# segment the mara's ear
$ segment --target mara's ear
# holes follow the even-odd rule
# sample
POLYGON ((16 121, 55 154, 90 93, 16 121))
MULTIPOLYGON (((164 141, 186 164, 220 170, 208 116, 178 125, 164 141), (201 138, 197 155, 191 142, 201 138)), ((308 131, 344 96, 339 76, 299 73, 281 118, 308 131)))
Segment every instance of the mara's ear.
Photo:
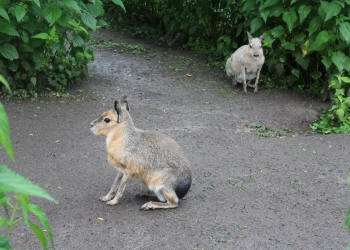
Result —
POLYGON ((123 116, 121 106, 120 107, 119 101, 115 101, 114 106, 114 112, 116 117, 117 123, 121 123, 123 120, 123 116))
POLYGON ((259 38, 259 39, 261 42, 266 33, 264 32, 259 38))
POLYGON ((247 31, 247 36, 248 34, 249 41, 253 39, 252 35, 247 31))
POLYGON ((129 110, 129 108, 127 98, 127 94, 124 94, 120 100, 120 105, 122 105, 122 107, 126 109, 128 112, 129 110))

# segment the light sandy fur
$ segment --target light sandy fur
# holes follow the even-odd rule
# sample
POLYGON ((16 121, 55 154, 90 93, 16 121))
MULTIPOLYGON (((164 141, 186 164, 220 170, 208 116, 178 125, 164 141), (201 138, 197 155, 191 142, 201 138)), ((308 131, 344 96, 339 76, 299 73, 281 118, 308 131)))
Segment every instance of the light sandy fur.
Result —
POLYGON ((249 44, 242 46, 236 50, 226 62, 226 72, 228 76, 233 78, 232 85, 236 86, 237 82, 243 83, 243 92, 247 94, 247 85, 254 88, 254 93, 258 92, 258 83, 260 72, 265 60, 261 42, 266 33, 264 33, 258 38, 253 38, 249 32, 247 32, 249 40, 249 44), (256 78, 255 84, 251 86, 250 82, 252 79, 256 78))
POLYGON ((121 197, 126 186, 128 180, 132 177, 140 179, 158 198, 160 202, 149 201, 140 208, 145 210, 163 208, 174 208, 178 207, 179 202, 187 193, 191 185, 191 177, 190 162, 181 147, 171 138, 161 133, 150 131, 146 131, 136 128, 130 115, 126 94, 120 100, 115 102, 114 109, 106 111, 98 118, 91 123, 91 132, 98 136, 106 137, 106 141, 108 156, 108 162, 118 170, 117 176, 110 190, 107 195, 100 197, 100 201, 106 201, 108 205, 116 205, 121 197))

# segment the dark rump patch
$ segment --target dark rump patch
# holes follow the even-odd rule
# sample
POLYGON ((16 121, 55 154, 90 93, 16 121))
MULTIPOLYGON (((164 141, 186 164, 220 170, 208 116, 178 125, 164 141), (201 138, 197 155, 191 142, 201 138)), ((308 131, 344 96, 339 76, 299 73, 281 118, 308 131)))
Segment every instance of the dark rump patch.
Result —
POLYGON ((189 180, 180 181, 177 185, 175 189, 175 192, 178 198, 181 199, 187 194, 191 186, 191 179, 187 179, 189 180))

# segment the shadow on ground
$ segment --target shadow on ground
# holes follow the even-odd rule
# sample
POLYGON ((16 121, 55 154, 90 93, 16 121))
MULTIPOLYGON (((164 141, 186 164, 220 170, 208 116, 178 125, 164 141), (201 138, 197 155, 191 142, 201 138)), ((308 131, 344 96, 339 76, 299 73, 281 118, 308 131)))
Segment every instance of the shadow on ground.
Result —
MULTIPOLYGON (((142 46, 147 52, 122 52, 120 47, 107 47, 100 44, 96 45, 94 62, 89 67, 90 77, 68 90, 72 98, 40 98, 35 101, 2 100, 10 120, 11 134, 17 165, 10 163, 0 151, 1 162, 43 187, 58 201, 58 205, 43 200, 33 199, 46 212, 52 227, 56 249, 279 249, 344 249, 349 239, 346 229, 342 227, 349 201, 349 188, 344 180, 349 173, 350 135, 311 135, 306 132, 311 121, 317 118, 318 110, 326 105, 295 92, 263 89, 263 83, 258 94, 253 94, 250 88, 247 94, 241 94, 241 86, 232 89, 229 80, 221 70, 206 67, 203 57, 193 52, 166 49, 145 41, 132 39, 120 32, 103 30, 94 36, 102 41, 142 46), (125 93, 129 94, 130 112, 137 127, 160 131, 174 138, 186 151, 192 164, 193 186, 178 208, 173 210, 139 211, 140 206, 148 200, 136 197, 141 184, 136 180, 130 180, 118 205, 111 207, 97 199, 107 193, 117 172, 108 164, 104 140, 89 133, 89 124, 104 111, 111 108, 115 99, 125 93), (287 136, 260 138, 250 127, 251 123, 289 132, 287 136)), ((18 226, 12 232, 11 239, 14 249, 41 249, 32 231, 24 226, 18 226)))

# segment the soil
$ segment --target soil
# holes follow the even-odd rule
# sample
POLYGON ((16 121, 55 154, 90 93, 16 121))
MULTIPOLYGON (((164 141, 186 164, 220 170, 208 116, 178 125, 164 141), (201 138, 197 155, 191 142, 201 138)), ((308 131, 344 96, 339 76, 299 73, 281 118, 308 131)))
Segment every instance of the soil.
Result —
MULTIPOLYGON (((9 117, 16 164, 10 162, 2 150, 0 154, 1 162, 42 187, 60 203, 56 204, 32 197, 32 202, 40 206, 48 217, 54 237, 55 247, 60 250, 83 249, 304 249, 343 249, 350 240, 346 228, 342 227, 349 204, 349 187, 346 181, 349 171, 350 135, 321 135, 308 132, 310 123, 318 117, 321 108, 325 108, 329 105, 302 94, 286 90, 264 89, 263 82, 259 83, 259 91, 256 95, 250 87, 247 94, 242 94, 242 85, 233 88, 224 71, 206 66, 206 57, 190 51, 169 49, 151 42, 128 37, 127 33, 108 30, 102 30, 93 35, 102 42, 95 46, 95 61, 89 65, 89 77, 67 89, 65 97, 18 101, 1 99, 9 117), (95 119, 103 112, 113 107, 114 100, 119 99, 123 93, 128 93, 130 112, 137 128, 160 131, 174 138, 186 151, 191 162, 193 179, 192 187, 177 209, 146 211, 139 211, 139 207, 150 199, 136 196, 141 186, 139 181, 132 178, 117 206, 109 206, 97 199, 108 192, 116 175, 115 169, 108 164, 105 139, 94 136, 89 130, 91 121, 95 119), (287 135, 261 137, 251 128, 251 124, 265 125, 270 131, 276 129, 287 132, 287 135), (136 48, 135 53, 122 51, 122 47, 104 47, 102 41, 142 46, 146 52, 136 48)), ((10 241, 15 249, 42 249, 33 232, 21 223, 11 231, 10 241)))

